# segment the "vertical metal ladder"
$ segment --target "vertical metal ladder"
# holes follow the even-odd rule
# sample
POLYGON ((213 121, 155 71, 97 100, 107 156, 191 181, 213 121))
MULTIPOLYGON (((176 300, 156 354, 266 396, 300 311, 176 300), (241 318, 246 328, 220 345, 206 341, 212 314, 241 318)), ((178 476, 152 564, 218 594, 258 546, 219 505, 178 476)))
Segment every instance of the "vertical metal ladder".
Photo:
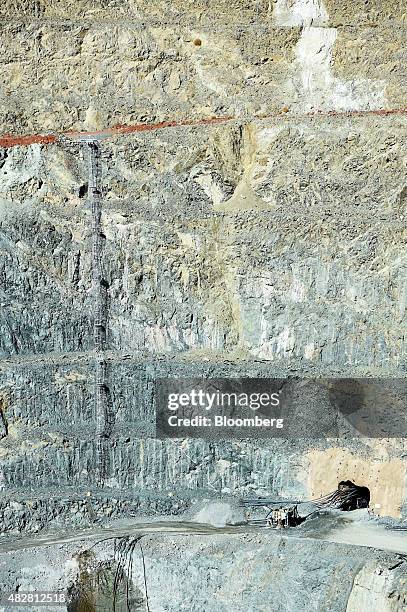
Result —
POLYGON ((91 291, 92 299, 93 341, 95 357, 94 362, 94 415, 96 427, 96 467, 98 484, 104 485, 107 475, 108 450, 107 446, 108 428, 108 415, 109 411, 107 377, 107 367, 105 355, 107 323, 107 294, 106 287, 103 277, 103 263, 102 259, 105 240, 102 230, 101 222, 102 206, 100 148, 98 141, 87 141, 86 145, 88 152, 88 196, 91 214, 91 263, 92 285, 91 291))

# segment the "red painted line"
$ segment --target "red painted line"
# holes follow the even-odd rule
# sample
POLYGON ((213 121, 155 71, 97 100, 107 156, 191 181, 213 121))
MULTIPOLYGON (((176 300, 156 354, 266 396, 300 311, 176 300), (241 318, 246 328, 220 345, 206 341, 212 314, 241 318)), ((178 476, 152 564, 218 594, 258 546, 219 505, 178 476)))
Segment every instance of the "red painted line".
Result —
POLYGON ((236 118, 229 116, 225 116, 223 117, 217 117, 195 120, 165 121, 154 124, 142 124, 126 125, 118 124, 108 129, 89 132, 66 132, 62 135, 72 138, 90 138, 93 136, 98 137, 108 137, 116 135, 147 131, 152 131, 174 127, 192 126, 209 125, 223 123, 234 120, 236 118))
POLYGON ((288 119, 304 119, 330 117, 336 117, 375 116, 402 115, 407 114, 407 108, 391 109, 384 109, 361 111, 317 111, 301 114, 290 114, 288 108, 284 108, 279 112, 269 114, 244 117, 221 116, 195 120, 191 119, 168 121, 152 124, 146 123, 142 124, 126 125, 118 124, 110 128, 94 131, 69 131, 59 134, 41 134, 21 136, 8 135, 0 136, 0 147, 5 148, 17 146, 26 146, 37 143, 46 145, 57 142, 61 138, 79 139, 108 138, 119 135, 179 127, 194 127, 227 123, 233 121, 250 121, 271 119, 284 116, 288 119))
POLYGON ((42 144, 48 144, 53 143, 57 141, 57 136, 51 134, 47 135, 42 135, 37 135, 17 136, 9 135, 5 135, 0 138, 0 147, 5 148, 16 146, 26 146, 37 143, 42 144))

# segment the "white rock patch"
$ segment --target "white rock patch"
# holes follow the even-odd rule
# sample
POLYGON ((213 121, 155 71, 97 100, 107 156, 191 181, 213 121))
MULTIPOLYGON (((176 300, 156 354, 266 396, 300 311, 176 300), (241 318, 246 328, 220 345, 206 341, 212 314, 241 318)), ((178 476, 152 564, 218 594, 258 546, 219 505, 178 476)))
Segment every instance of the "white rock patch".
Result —
POLYGON ((287 27, 303 26, 303 29, 295 50, 296 56, 294 69, 298 75, 293 77, 298 90, 300 110, 310 111, 315 110, 328 110, 347 111, 380 109, 385 107, 384 81, 372 81, 368 79, 357 79, 349 81, 342 81, 334 76, 332 69, 332 59, 333 49, 337 36, 337 28, 321 27, 328 24, 329 15, 322 1, 318 0, 277 0, 274 11, 274 21, 276 25, 287 27))

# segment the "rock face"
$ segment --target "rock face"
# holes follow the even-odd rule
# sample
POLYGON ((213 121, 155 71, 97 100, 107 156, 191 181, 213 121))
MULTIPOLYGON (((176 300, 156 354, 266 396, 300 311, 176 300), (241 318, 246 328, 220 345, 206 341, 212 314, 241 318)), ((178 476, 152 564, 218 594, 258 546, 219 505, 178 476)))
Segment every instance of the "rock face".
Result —
POLYGON ((2 293, 0 320, 0 479, 3 525, 9 530, 47 528, 53 518, 80 525, 113 513, 181 513, 196 500, 249 493, 306 497, 326 493, 325 486, 347 478, 370 487, 378 513, 406 516, 406 442, 402 439, 372 440, 368 438, 317 440, 226 441, 222 443, 154 439, 154 380, 164 376, 274 376, 403 377, 406 363, 405 319, 407 298, 405 144, 405 31, 402 3, 309 1, 208 2, 64 2, 3 2, 1 9, 2 62, 0 192, 0 274, 2 293), (99 139, 102 188, 103 275, 107 326, 104 383, 109 393, 109 462, 105 487, 96 488, 95 393, 91 232, 86 145, 88 139, 99 139))
MULTIPOLYGON (((133 586, 129 591, 137 602, 131 610, 144 610, 146 606, 146 591, 150 609, 159 612, 180 610, 221 612, 253 610, 267 612, 318 611, 351 612, 368 609, 383 612, 403 612, 407 603, 405 587, 405 559, 398 555, 357 547, 283 537, 268 533, 260 537, 247 534, 243 536, 208 535, 194 536, 158 534, 141 539, 146 576, 144 582, 143 561, 138 545, 133 548, 131 568, 125 563, 125 579, 131 577, 133 586)), ((36 548, 3 553, 0 568, 2 579, 2 593, 13 592, 18 583, 21 591, 34 590, 60 591, 68 588, 72 592, 79 591, 83 599, 96 603, 95 611, 111 610, 112 586, 115 570, 113 545, 108 542, 97 543, 92 540, 36 548), (98 588, 92 589, 92 577, 104 570, 104 581, 98 584, 98 588), (55 560, 51 571, 49 567, 49 559, 55 560)), ((120 612, 128 609, 123 601, 123 607, 116 607, 120 612)), ((81 608, 72 606, 67 609, 73 612, 81 608)))
POLYGON ((295 0, 218 2, 215 8, 208 2, 172 2, 170 8, 165 1, 87 2, 32 2, 3 2, 2 38, 4 46, 2 120, 6 132, 98 128, 117 123, 222 115, 265 114, 287 108, 294 113, 309 110, 362 110, 401 107, 405 101, 406 88, 403 7, 401 2, 325 2, 321 0, 295 0))
MULTIPOLYGON (((405 394, 407 276, 406 244, 407 186, 405 177, 406 83, 405 6, 399 0, 273 0, 164 1, 6 0, 1 4, 0 177, 0 527, 13 534, 100 525, 128 516, 181 515, 220 524, 239 497, 271 496, 306 499, 322 496, 346 479, 368 487, 377 514, 407 517, 407 447, 401 402, 405 394), (361 389, 361 409, 338 418, 335 437, 251 440, 159 440, 154 437, 155 379, 169 377, 292 377, 291 390, 310 394, 316 423, 328 420, 332 403, 325 383, 302 385, 298 377, 353 379, 361 389), (88 165, 88 141, 98 142, 101 201, 100 220, 91 205, 96 191, 88 165), (385 439, 371 435, 370 421, 393 427, 385 439), (102 318, 103 338, 95 338, 95 311, 102 318), (102 246, 95 275, 95 231, 102 246), (101 425, 108 439, 98 440, 101 425), (102 457, 104 478, 98 482, 102 457)), ((367 609, 397 612, 406 609, 405 559, 395 554, 309 539, 283 538, 275 534, 219 536, 149 536, 144 546, 151 610, 240 610, 348 612, 367 609)), ((17 551, 3 541, 0 558, 1 592, 68 588, 82 578, 77 552, 87 553, 88 541, 17 551)), ((135 554, 132 576, 140 606, 146 606, 142 566, 135 554)), ((107 572, 114 554, 108 543, 94 557, 107 572)))

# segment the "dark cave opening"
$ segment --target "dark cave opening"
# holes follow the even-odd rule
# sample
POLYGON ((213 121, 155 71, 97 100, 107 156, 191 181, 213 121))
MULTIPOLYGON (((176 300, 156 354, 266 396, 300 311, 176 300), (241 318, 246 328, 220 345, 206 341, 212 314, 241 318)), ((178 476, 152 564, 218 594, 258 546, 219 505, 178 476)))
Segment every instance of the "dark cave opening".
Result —
POLYGON ((370 491, 368 487, 357 485, 349 480, 339 482, 337 491, 340 505, 337 508, 346 511, 350 511, 362 508, 366 508, 369 507, 370 499, 370 491))

